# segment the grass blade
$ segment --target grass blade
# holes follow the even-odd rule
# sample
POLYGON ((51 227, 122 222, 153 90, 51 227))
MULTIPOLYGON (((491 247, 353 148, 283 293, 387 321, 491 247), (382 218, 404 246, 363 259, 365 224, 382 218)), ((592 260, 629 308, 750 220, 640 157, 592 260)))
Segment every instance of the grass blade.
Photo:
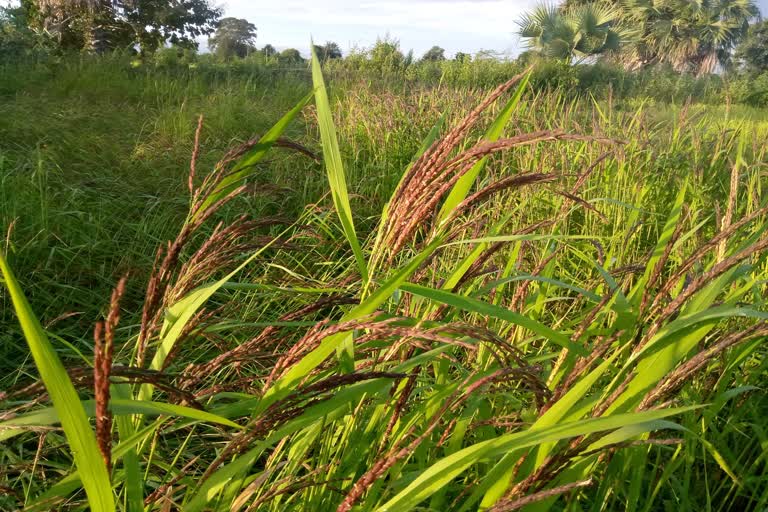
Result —
MULTIPOLYGON (((295 365, 265 393, 262 401, 259 405, 258 411, 262 411, 272 403, 291 392, 298 383, 315 368, 319 365, 352 334, 342 332, 328 337, 314 350, 302 358, 300 362, 295 365)), ((417 270, 420 264, 440 246, 442 240, 438 239, 427 247, 374 292, 368 298, 345 315, 342 320, 352 320, 372 314, 376 309, 389 299, 394 292, 417 270)))
POLYGON ((535 333, 560 346, 574 351, 579 354, 584 354, 585 350, 580 346, 572 343, 568 336, 523 315, 495 305, 472 298, 459 295, 442 290, 438 290, 412 284, 405 284, 400 287, 405 291, 428 299, 437 302, 455 307, 462 310, 490 316, 494 318, 521 326, 535 333))
POLYGON ((311 100, 313 94, 311 91, 292 109, 287 113, 264 135, 260 138, 258 143, 246 154, 242 157, 232 170, 207 197, 192 219, 203 214, 208 207, 227 195, 236 188, 253 173, 253 166, 263 159, 291 122, 311 100))
POLYGON ((61 421, 62 426, 85 489, 91 510, 99 512, 110 512, 115 510, 115 506, 109 474, 99 451, 95 435, 90 425, 77 393, 64 367, 28 302, 20 286, 2 253, 0 253, 0 268, 25 337, 39 372, 61 421))
POLYGON ((377 509, 378 512, 391 512, 412 510, 423 501, 473 465, 488 458, 546 443, 582 435, 617 429, 640 423, 646 423, 695 409, 696 407, 678 408, 617 415, 555 425, 541 430, 531 430, 502 436, 472 445, 438 461, 421 474, 409 485, 385 504, 377 509))
POLYGON ((368 282, 368 267, 355 230, 347 188, 346 179, 327 92, 319 60, 315 52, 313 44, 312 55, 312 75, 315 88, 315 99, 319 126, 323 150, 323 157, 334 204, 341 223, 345 236, 353 251, 364 285, 368 282))

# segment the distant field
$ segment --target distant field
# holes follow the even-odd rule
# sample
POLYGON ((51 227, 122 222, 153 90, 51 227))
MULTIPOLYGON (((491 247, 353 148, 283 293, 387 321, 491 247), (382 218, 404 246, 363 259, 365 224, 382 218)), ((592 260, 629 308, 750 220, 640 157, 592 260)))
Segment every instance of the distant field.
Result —
MULTIPOLYGON (((336 510, 461 510, 487 505, 516 507, 521 497, 568 485, 524 510, 762 510, 768 503, 766 382, 768 112, 747 106, 669 105, 640 98, 607 100, 522 88, 516 102, 517 83, 471 115, 492 89, 411 83, 396 87, 348 74, 328 74, 330 102, 307 102, 267 154, 252 144, 216 168, 228 150, 265 133, 313 89, 310 73, 223 73, 135 68, 118 59, 8 68, 0 76, 0 220, 5 254, 54 349, 67 368, 83 399, 91 397, 95 323, 110 312, 110 294, 122 275, 129 275, 116 326, 114 364, 140 366, 140 372, 112 377, 121 397, 187 407, 187 412, 125 404, 116 413, 115 444, 132 442, 117 456, 112 480, 121 506, 201 510, 336 510), (199 114, 203 120, 191 194, 189 172, 199 114), (202 287, 212 292, 196 309, 185 302, 202 287), (195 224, 207 207, 213 216, 200 226, 195 224), (239 274, 227 274, 253 255, 239 274)), ((0 510, 32 505, 73 510, 86 504, 80 485, 66 486, 73 465, 62 431, 29 429, 0 414, 0 490, 0 510), (38 450, 39 466, 25 466, 38 450)), ((0 390, 0 400, 20 415, 39 409, 34 392, 21 389, 38 377, 9 295, 0 292, 0 390)))

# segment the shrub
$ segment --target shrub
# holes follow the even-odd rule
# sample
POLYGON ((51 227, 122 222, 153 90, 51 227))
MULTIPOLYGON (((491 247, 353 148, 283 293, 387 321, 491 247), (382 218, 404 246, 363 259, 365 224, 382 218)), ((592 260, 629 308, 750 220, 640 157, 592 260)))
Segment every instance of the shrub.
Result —
POLYGON ((195 50, 190 48, 177 46, 171 46, 159 49, 153 54, 153 61, 156 67, 161 68, 188 67, 196 62, 197 54, 195 50))

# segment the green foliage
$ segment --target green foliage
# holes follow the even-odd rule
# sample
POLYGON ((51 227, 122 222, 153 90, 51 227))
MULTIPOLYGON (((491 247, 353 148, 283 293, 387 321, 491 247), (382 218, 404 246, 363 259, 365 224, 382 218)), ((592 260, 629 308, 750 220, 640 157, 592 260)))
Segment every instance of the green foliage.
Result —
POLYGON ((261 50, 264 55, 267 59, 274 57, 278 54, 277 50, 271 45, 267 44, 261 50))
MULTIPOLYGON (((445 59, 445 50, 438 46, 432 46, 422 57, 423 61, 433 62, 444 61, 445 59)), ((463 61, 464 58, 460 59, 456 59, 463 61)))
POLYGON ((196 48, 195 38, 213 33, 217 21, 221 15, 221 9, 211 5, 208 0, 188 0, 182 3, 170 3, 164 0, 115 0, 98 2, 85 0, 23 0, 22 6, 32 28, 53 34, 63 49, 91 50, 101 53, 108 50, 129 48, 138 43, 143 53, 152 53, 166 43, 196 48))
POLYGON ((729 61, 732 50, 746 35, 750 20, 758 15, 759 11, 752 0, 707 0, 700 2, 690 2, 686 0, 667 0, 660 2, 649 0, 630 0, 623 3, 623 20, 639 29, 638 38, 625 50, 623 58, 630 66, 642 66, 656 62, 669 63, 678 70, 688 70, 697 74, 712 73, 718 65, 725 66, 729 61))
POLYGON ((209 39, 208 43, 211 50, 222 60, 228 60, 234 57, 243 58, 256 49, 255 44, 257 33, 256 26, 243 19, 228 17, 220 20, 216 29, 214 36, 209 39))
POLYGON ((285 64, 299 64, 304 62, 303 58, 298 50, 291 48, 289 48, 282 51, 279 55, 279 62, 285 64))
MULTIPOLYGON (((527 499, 531 510, 760 509, 768 500, 764 422, 768 401, 758 388, 766 377, 766 208, 764 174, 768 125, 763 112, 739 107, 654 104, 649 95, 684 101, 686 93, 709 94, 705 81, 660 68, 629 75, 605 62, 592 67, 545 61, 469 121, 461 122, 493 88, 523 69, 519 63, 489 60, 405 63, 372 79, 372 62, 328 61, 324 77, 316 58, 311 72, 248 59, 227 65, 203 55, 195 67, 132 65, 128 55, 5 66, 0 88, 9 99, 0 109, 0 223, 10 226, 3 243, 22 284, 5 278, 15 293, 0 293, 3 361, 0 429, 1 509, 87 508, 88 475, 70 453, 71 428, 53 429, 62 416, 33 381, 61 360, 56 385, 72 383, 67 412, 95 413, 90 378, 93 321, 103 314, 111 286, 128 269, 131 276, 120 306, 112 379, 112 480, 100 488, 126 510, 430 510, 514 509, 527 499), (31 346, 50 346, 49 358, 30 357, 12 308, 23 283, 32 308, 23 308, 25 324, 35 326, 31 346), (398 251, 386 239, 388 221, 398 236, 417 214, 416 228, 398 251), (177 248, 176 265, 157 275, 156 247, 177 248), (138 336, 149 323, 146 363, 137 368, 138 336), (216 165, 234 141, 249 141, 216 165), (195 123, 199 112, 206 114, 196 147, 195 123), (148 297, 165 283, 169 283, 154 307, 148 297), (197 156, 195 176, 187 175, 192 152, 197 156)), ((92 433, 86 419, 77 431, 84 439, 92 433)), ((713 87, 712 102, 731 82, 713 87)))
POLYGON ((548 58, 567 61, 575 59, 583 59, 612 52, 618 52, 629 36, 629 30, 621 24, 621 10, 602 2, 591 2, 563 8, 553 4, 542 4, 525 14, 519 24, 520 34, 526 41, 528 47, 548 58))
POLYGON ((747 75, 741 76, 732 81, 728 85, 728 93, 730 98, 737 102, 757 107, 768 108, 768 71, 758 75, 747 75))
POLYGON ((362 281, 366 286, 369 277, 366 259, 362 251, 356 232, 347 187, 347 180, 340 152, 325 82, 322 74, 319 57, 313 47, 312 69, 313 83, 315 90, 315 100, 319 129, 324 151, 323 155, 330 189, 336 211, 343 228, 344 234, 350 244, 356 260, 362 281))
POLYGON ((337 43, 331 41, 327 41, 324 45, 313 45, 313 49, 314 53, 318 56, 319 60, 324 63, 329 60, 340 59, 342 58, 342 53, 340 48, 337 43))
POLYGON ((457 52, 454 57, 455 61, 464 64, 462 63, 467 63, 471 62, 472 58, 471 55, 463 52, 457 52))
POLYGON ((113 512, 115 508, 108 471, 99 451, 95 436, 88 423, 85 412, 74 387, 63 365, 28 302, 23 290, 9 266, 4 255, 0 252, 0 270, 24 335, 38 371, 53 404, 65 434, 76 467, 81 474, 82 484, 86 492, 91 510, 102 512, 113 512))
POLYGON ((33 31, 29 26, 25 10, 21 8, 0 7, 0 62, 22 60, 24 61, 37 58, 44 58, 57 49, 55 41, 46 35, 33 31))
POLYGON ((746 37, 750 21, 760 14, 753 0, 708 0, 693 2, 686 0, 646 0, 606 1, 572 0, 560 5, 542 5, 525 15, 521 24, 521 34, 533 49, 551 58, 569 60, 607 54, 632 70, 659 63, 670 64, 677 70, 691 72, 700 75, 714 72, 719 67, 728 67, 731 62, 732 50, 746 37))
POLYGON ((197 60, 197 53, 194 48, 179 46, 172 46, 158 49, 152 56, 152 61, 154 65, 160 68, 164 68, 187 67, 194 66, 197 60))
POLYGON ((363 54, 366 59, 361 67, 364 69, 371 69, 378 72, 402 70, 406 65, 406 59, 401 50, 399 40, 387 36, 383 38, 378 38, 375 44, 363 54))
POLYGON ((735 57, 742 62, 745 67, 752 73, 759 74, 764 72, 768 72, 768 20, 764 20, 751 25, 747 35, 742 43, 736 48, 735 57))

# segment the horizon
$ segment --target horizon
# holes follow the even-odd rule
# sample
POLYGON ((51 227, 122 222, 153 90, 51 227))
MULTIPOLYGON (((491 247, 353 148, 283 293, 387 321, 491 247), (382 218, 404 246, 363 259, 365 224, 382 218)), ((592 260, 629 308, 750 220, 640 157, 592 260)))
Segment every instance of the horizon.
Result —
MULTIPOLYGON (((257 27, 256 47, 262 48, 269 43, 279 51, 294 47, 306 58, 310 53, 310 40, 321 46, 329 41, 337 43, 345 57, 354 50, 371 48, 378 39, 387 37, 398 41, 404 54, 412 50, 417 58, 434 46, 444 48, 447 59, 459 52, 475 55, 486 50, 501 57, 516 57, 526 49, 517 31, 517 23, 525 12, 547 0, 365 0, 361 3, 350 0, 327 0, 322 7, 309 0, 286 0, 278 5, 264 9, 251 0, 212 0, 211 4, 223 9, 222 17, 243 18, 257 27)), ((198 37, 199 52, 208 52, 208 36, 198 37)), ((753 0, 762 13, 768 13, 768 0, 753 0)), ((0 6, 12 7, 19 4, 19 0, 0 0, 0 6)))

